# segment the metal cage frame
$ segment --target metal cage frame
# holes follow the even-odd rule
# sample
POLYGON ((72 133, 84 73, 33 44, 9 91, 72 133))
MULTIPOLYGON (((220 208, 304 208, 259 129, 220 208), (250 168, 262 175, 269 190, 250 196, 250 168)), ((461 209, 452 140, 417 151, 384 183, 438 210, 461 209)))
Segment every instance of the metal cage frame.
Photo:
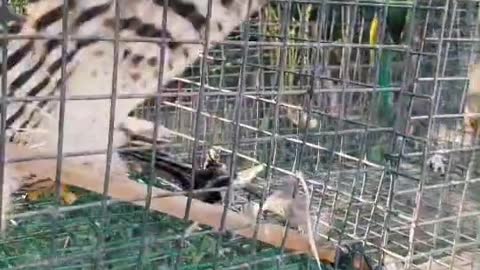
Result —
MULTIPOLYGON (((463 261, 466 255, 458 250, 462 249, 475 253, 479 242, 478 226, 480 213, 473 197, 480 176, 475 170, 477 144, 441 142, 464 135, 461 124, 466 116, 464 109, 468 83, 467 71, 470 64, 476 61, 480 39, 480 1, 476 0, 362 1, 271 0, 269 14, 264 10, 259 16, 243 23, 239 33, 233 33, 228 41, 216 42, 216 48, 208 48, 209 26, 205 30, 206 41, 183 41, 204 45, 200 61, 174 80, 181 85, 159 83, 158 92, 153 95, 118 95, 116 81, 119 53, 118 44, 122 42, 150 42, 159 44, 163 55, 168 38, 120 38, 118 25, 113 39, 93 35, 87 38, 113 42, 115 59, 111 96, 66 97, 66 44, 69 39, 79 39, 64 33, 60 36, 33 35, 20 37, 3 32, 2 39, 56 39, 62 41, 62 83, 59 97, 8 97, 6 75, 2 76, 1 117, 2 129, 0 140, 6 141, 6 107, 8 103, 58 99, 60 115, 64 113, 66 99, 109 99, 113 105, 118 99, 151 98, 135 114, 166 126, 174 131, 177 140, 167 147, 179 157, 191 163, 193 170, 198 170, 209 146, 215 145, 228 159, 229 174, 232 178, 238 169, 254 164, 266 164, 265 174, 261 177, 262 201, 281 179, 297 170, 303 171, 312 194, 310 210, 314 215, 314 228, 327 227, 330 232, 318 234, 337 244, 360 242, 370 257, 386 264, 399 263, 403 269, 452 269, 455 260, 443 261, 445 255, 463 261), (408 9, 413 15, 406 27, 406 39, 403 44, 380 42, 376 45, 366 44, 358 34, 367 30, 369 23, 364 16, 367 8, 373 8, 384 23, 391 7, 408 9), (395 109, 403 114, 393 125, 384 124, 376 115, 375 99, 384 92, 395 94, 395 109), (386 52, 395 52, 402 59, 396 68, 394 83, 388 87, 379 86, 378 81, 382 55, 386 52), (307 120, 316 119, 322 124, 315 130, 297 128, 285 118, 285 111, 306 111, 307 120), (436 154, 449 157, 444 177, 429 171, 429 159, 436 154), (331 14, 332 10, 340 10, 340 28, 344 33, 343 40, 333 40, 331 14), (318 9, 315 21, 306 22, 303 15, 294 16, 314 7, 318 9), (372 160, 372 148, 382 144, 382 160, 372 160), (373 66, 361 63, 372 49, 376 54, 373 66), (322 101, 338 98, 340 108, 326 108, 322 101), (424 126, 423 134, 411 134, 408 129, 417 123, 424 126), (426 112, 413 116, 416 101, 426 105, 426 112), (335 53, 341 54, 337 63, 329 62, 335 53), (289 36, 293 28, 299 37, 289 36), (277 19, 268 18, 276 10, 277 19), (278 36, 267 33, 278 30, 278 36)), ((36 157, 31 159, 56 159, 56 202, 53 209, 47 208, 13 215, 12 219, 22 219, 53 212, 52 233, 58 232, 55 226, 59 214, 101 206, 101 220, 107 225, 109 206, 114 203, 104 196, 97 202, 65 207, 60 205, 62 158, 70 156, 96 154, 92 152, 62 154, 63 117, 59 117, 59 153, 54 157, 36 157)), ((282 261, 295 254, 282 253, 236 265, 222 265, 225 269, 254 268, 264 261, 274 261, 278 270, 282 268, 282 261)), ((147 256, 147 244, 155 242, 167 243, 169 238, 150 240, 147 233, 143 233, 137 267, 147 256)), ((0 143, 0 187, 3 187, 3 171, 6 163, 23 162, 30 159, 7 159, 5 145, 0 143)), ((225 236, 212 230, 193 235, 214 234, 216 238, 214 265, 219 268, 218 258, 225 236)), ((224 208, 239 209, 246 200, 245 193, 235 191, 234 201, 225 200, 224 208)), ((115 108, 112 104, 110 118, 109 143, 104 153, 111 158, 115 108)), ((185 220, 189 219, 193 189, 185 192, 173 192, 165 196, 188 195, 185 220)), ((50 258, 37 264, 52 267, 62 261, 50 258)), ((142 215, 143 228, 147 228, 149 203, 142 215)), ((380 41, 386 37, 387 24, 380 23, 380 41)), ((103 196, 108 193, 110 174, 105 174, 103 196)), ((180 268, 182 244, 176 246, 178 254, 175 267, 180 268)), ((63 20, 66 29, 68 19, 68 4, 64 4, 63 20)), ((177 235, 170 240, 184 244, 184 236, 177 235)), ((92 264, 96 267, 103 267, 100 255, 92 264)), ((2 74, 8 74, 7 61, 2 61, 2 74)), ((226 215, 224 211, 219 231, 223 232, 226 215)), ((2 59, 7 59, 7 47, 2 46, 2 59)), ((152 180, 155 171, 152 163, 149 167, 152 180)), ((51 244, 52 255, 58 251, 56 245, 51 244)), ((104 244, 105 238, 99 237, 99 248, 104 244)), ((233 186, 221 190, 232 193, 233 186)), ((120 8, 116 5, 116 16, 120 15, 120 8)), ((108 157, 106 167, 109 172, 110 161, 108 157)), ((155 124, 154 138, 158 128, 155 124)), ((154 150, 160 147, 153 143, 154 150)))

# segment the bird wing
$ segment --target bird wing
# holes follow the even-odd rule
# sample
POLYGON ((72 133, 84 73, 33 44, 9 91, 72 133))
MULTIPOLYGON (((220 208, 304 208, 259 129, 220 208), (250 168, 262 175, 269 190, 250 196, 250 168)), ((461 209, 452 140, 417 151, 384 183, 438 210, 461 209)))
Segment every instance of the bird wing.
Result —
MULTIPOLYGON (((190 182, 192 173, 192 165, 182 162, 177 159, 171 154, 169 154, 161 150, 157 149, 155 152, 155 159, 154 166, 157 172, 161 174, 167 174, 169 178, 178 182, 183 190, 188 190, 190 186, 190 182)), ((136 162, 142 163, 144 168, 146 168, 150 165, 152 158, 152 148, 148 149, 140 149, 142 150, 134 149, 136 150, 127 149, 120 151, 120 156, 124 158, 130 162, 136 162)))

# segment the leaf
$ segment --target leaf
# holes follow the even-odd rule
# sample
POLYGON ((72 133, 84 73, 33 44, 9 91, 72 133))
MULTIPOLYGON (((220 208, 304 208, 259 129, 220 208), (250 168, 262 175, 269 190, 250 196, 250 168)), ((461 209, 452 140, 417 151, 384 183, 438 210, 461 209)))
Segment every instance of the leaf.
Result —
MULTIPOLYGON (((378 44, 379 32, 380 25, 378 17, 376 13, 375 14, 370 25, 369 42, 369 43, 371 46, 375 46, 378 44)), ((370 52, 370 64, 373 65, 375 61, 375 49, 371 49, 370 52)))

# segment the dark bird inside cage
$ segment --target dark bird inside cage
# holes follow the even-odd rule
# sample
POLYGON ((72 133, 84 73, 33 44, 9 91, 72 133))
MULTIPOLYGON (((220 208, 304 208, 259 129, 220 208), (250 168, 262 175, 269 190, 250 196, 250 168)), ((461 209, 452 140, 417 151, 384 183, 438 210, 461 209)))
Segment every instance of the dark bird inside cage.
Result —
MULTIPOLYGON (((178 184, 183 191, 188 191, 191 187, 192 174, 195 174, 193 190, 195 190, 193 197, 204 202, 213 204, 221 202, 223 198, 222 194, 231 182, 250 182, 258 172, 252 174, 248 172, 245 177, 245 173, 234 173, 234 181, 231 181, 230 176, 225 164, 221 163, 220 156, 217 151, 210 149, 208 152, 207 158, 203 168, 194 171, 191 165, 180 161, 176 159, 171 155, 158 150, 156 152, 154 165, 156 173, 171 179, 178 184), (209 189, 203 193, 199 191, 204 189, 209 189)), ((148 172, 149 166, 152 156, 151 150, 128 150, 122 152, 122 156, 132 161, 145 163, 142 172, 148 172)))

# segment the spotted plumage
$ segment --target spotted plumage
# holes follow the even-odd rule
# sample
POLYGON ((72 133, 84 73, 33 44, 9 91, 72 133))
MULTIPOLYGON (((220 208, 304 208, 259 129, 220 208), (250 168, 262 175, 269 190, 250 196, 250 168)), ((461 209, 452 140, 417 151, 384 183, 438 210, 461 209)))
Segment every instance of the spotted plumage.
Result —
MULTIPOLYGON (((21 35, 48 36, 41 39, 15 39, 8 42, 7 77, 9 103, 7 109, 7 135, 11 143, 20 143, 54 155, 57 151, 59 114, 59 101, 63 78, 67 100, 65 104, 63 147, 64 153, 75 153, 87 151, 105 151, 107 147, 112 89, 116 89, 117 95, 136 94, 151 94, 157 92, 160 71, 163 70, 162 84, 166 84, 173 76, 181 74, 187 66, 195 61, 203 48, 199 41, 205 38, 205 29, 209 20, 209 39, 211 43, 224 40, 228 34, 250 15, 256 12, 265 4, 266 0, 228 0, 212 0, 211 20, 207 19, 208 0, 117 0, 120 16, 115 20, 115 5, 113 0, 31 0, 26 8, 26 21, 20 24, 11 24, 8 33, 21 35), (122 38, 162 38, 166 40, 163 50, 160 42, 119 42, 117 52, 111 39, 116 36, 115 29, 119 29, 118 36, 122 38), (164 13, 166 13, 166 30, 162 27, 164 13), (164 12, 164 7, 168 1, 168 9, 164 12), (62 61, 67 65, 62 69, 62 61), (82 101, 87 95, 91 98, 82 101)), ((120 98, 116 101, 114 127, 127 123, 138 124, 148 130, 153 128, 153 124, 127 116, 135 107, 145 101, 141 98, 129 99, 120 98)), ((103 172, 105 165, 105 154, 74 157, 79 165, 103 172)), ((113 146, 118 147, 127 143, 127 134, 116 129, 113 135, 113 146)), ((127 171, 123 161, 114 153, 112 169, 120 173, 127 171)), ((23 178, 15 172, 6 170, 6 182, 23 178)), ((6 196, 19 187, 13 185, 3 194, 4 207, 6 196)))

